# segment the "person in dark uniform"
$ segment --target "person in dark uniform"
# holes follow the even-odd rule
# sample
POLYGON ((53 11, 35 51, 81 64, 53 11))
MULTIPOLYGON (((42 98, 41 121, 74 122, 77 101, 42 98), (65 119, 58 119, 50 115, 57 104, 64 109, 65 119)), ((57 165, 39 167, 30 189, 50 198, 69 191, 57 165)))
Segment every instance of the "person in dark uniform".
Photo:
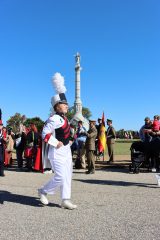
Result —
POLYGON ((109 163, 114 161, 114 146, 116 135, 116 133, 114 127, 112 125, 112 120, 108 119, 107 119, 107 124, 108 126, 106 134, 107 142, 108 151, 109 159, 109 163))
POLYGON ((96 126, 97 131, 97 135, 95 144, 97 145, 95 145, 96 149, 95 152, 97 156, 100 156, 104 154, 101 152, 99 152, 98 146, 98 142, 100 131, 100 129, 102 124, 102 120, 103 119, 99 118, 97 119, 98 123, 96 126))
POLYGON ((97 135, 97 130, 95 125, 96 121, 95 120, 91 120, 89 121, 90 127, 87 133, 86 132, 87 137, 85 145, 86 150, 86 154, 88 167, 88 172, 87 170, 86 174, 94 174, 95 172, 95 142, 97 135))
POLYGON ((102 124, 102 119, 100 118, 98 118, 97 122, 98 120, 98 124, 96 125, 97 133, 97 139, 98 137, 100 132, 100 128, 102 124))
POLYGON ((4 174, 4 151, 5 151, 4 147, 4 143, 3 130, 2 132, 3 124, 1 119, 0 122, 0 176, 2 177, 6 176, 4 174))
POLYGON ((26 144, 26 133, 25 126, 21 126, 22 129, 19 130, 21 131, 15 134, 15 141, 14 148, 16 149, 16 153, 18 166, 19 169, 22 169, 23 165, 23 154, 26 144))

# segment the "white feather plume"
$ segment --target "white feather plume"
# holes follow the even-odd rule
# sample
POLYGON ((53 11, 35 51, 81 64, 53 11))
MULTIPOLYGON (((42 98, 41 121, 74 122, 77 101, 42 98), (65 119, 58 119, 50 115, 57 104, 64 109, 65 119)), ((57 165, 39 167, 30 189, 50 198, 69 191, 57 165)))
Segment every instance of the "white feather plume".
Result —
POLYGON ((66 87, 64 85, 64 78, 61 74, 57 72, 57 73, 54 74, 52 78, 52 80, 53 86, 57 94, 61 93, 65 93, 66 91, 66 87))

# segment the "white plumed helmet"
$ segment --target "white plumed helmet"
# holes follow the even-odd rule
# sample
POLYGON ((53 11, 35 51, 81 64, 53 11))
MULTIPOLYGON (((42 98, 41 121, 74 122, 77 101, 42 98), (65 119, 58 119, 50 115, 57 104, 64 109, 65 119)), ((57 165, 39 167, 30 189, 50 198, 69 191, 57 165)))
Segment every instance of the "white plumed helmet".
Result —
POLYGON ((67 101, 65 94, 66 90, 66 87, 64 85, 64 78, 61 74, 57 72, 57 73, 54 74, 52 78, 52 82, 55 90, 57 94, 56 95, 52 97, 51 101, 53 108, 57 103, 61 103, 68 104, 67 101))

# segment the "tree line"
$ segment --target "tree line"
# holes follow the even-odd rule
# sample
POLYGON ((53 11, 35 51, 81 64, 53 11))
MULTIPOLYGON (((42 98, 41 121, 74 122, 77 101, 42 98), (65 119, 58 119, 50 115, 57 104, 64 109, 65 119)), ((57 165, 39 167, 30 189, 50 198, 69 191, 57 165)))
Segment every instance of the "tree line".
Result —
MULTIPOLYGON (((44 121, 39 117, 38 116, 31 118, 27 118, 26 116, 19 113, 14 113, 16 114, 12 116, 8 119, 6 128, 11 128, 14 133, 18 132, 20 124, 22 124, 27 127, 29 127, 31 123, 34 123, 40 133, 44 125, 45 121, 44 121)), ((116 131, 116 137, 119 138, 126 138, 127 134, 128 136, 128 138, 132 138, 134 139, 139 138, 138 133, 137 131, 121 129, 116 131)), ((89 120, 92 115, 90 110, 88 108, 84 107, 82 109, 82 114, 85 118, 89 120)), ((67 114, 66 115, 69 121, 73 118, 75 111, 74 112, 74 107, 70 107, 67 114)))

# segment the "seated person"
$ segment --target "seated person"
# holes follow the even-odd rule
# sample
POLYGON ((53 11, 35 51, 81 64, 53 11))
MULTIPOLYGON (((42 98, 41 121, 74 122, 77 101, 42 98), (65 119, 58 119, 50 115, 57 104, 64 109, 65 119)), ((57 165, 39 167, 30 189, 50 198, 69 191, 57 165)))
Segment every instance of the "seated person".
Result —
POLYGON ((75 139, 71 147, 72 153, 73 155, 74 150, 77 150, 77 158, 75 164, 75 168, 79 169, 81 168, 85 169, 86 168, 85 155, 85 144, 87 136, 87 132, 85 128, 82 123, 82 121, 78 121, 78 128, 75 134, 75 139))
POLYGON ((79 151, 83 144, 84 142, 85 144, 86 138, 86 130, 84 126, 83 125, 82 121, 78 121, 78 128, 76 134, 77 137, 76 137, 75 141, 76 149, 79 151))

